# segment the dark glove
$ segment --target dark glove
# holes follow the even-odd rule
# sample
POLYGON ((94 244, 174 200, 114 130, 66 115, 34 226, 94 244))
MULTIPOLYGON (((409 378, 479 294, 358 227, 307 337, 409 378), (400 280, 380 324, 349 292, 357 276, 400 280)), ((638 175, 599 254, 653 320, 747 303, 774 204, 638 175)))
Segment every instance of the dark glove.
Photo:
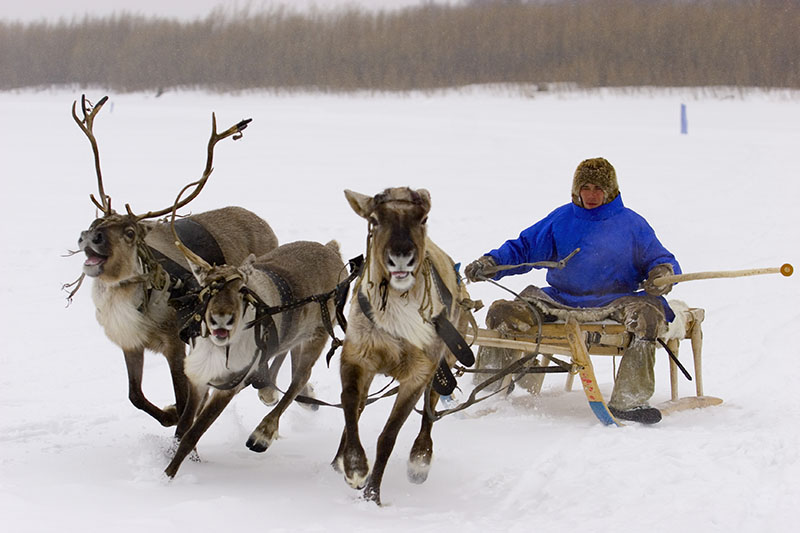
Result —
POLYGON ((492 277, 486 273, 498 265, 491 256, 485 255, 467 265, 464 271, 465 277, 471 282, 481 281, 486 277, 492 277))
POLYGON ((670 264, 661 264, 654 267, 648 272, 648 276, 642 286, 646 293, 655 296, 663 296, 670 292, 672 288, 672 284, 658 285, 654 284, 654 280, 661 277, 673 275, 674 273, 673 266, 670 264))

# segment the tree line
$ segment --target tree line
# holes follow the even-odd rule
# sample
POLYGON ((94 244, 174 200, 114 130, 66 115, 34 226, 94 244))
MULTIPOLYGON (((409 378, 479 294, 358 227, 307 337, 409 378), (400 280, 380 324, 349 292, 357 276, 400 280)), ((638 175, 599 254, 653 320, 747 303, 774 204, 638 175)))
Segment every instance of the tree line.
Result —
POLYGON ((428 4, 391 11, 374 12, 355 8, 300 13, 282 8, 226 13, 218 10, 196 21, 180 21, 124 14, 68 21, 27 23, 0 22, 0 90, 61 85, 100 86, 120 92, 200 87, 223 91, 252 89, 346 91, 356 90, 397 91, 496 83, 571 84, 581 87, 681 86, 800 87, 800 3, 793 0, 564 0, 557 2, 471 2, 459 5, 428 4))

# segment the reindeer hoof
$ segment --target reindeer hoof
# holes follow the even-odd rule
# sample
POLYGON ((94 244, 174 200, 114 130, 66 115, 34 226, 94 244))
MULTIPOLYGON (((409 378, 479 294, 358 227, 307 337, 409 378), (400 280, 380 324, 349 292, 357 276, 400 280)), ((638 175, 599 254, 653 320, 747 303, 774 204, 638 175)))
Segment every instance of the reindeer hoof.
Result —
POLYGON ((161 414, 158 418, 159 423, 164 427, 176 426, 178 422, 178 414, 177 409, 175 405, 169 405, 161 410, 161 414))
POLYGON ((363 490, 363 498, 368 501, 372 501, 381 507, 380 493, 380 489, 376 487, 369 486, 363 490))
POLYGON ((345 457, 342 462, 345 480, 353 489, 363 489, 366 485, 369 474, 369 466, 365 458, 357 457, 348 459, 345 457))
POLYGON ((258 395, 261 402, 265 405, 269 407, 274 405, 278 402, 280 397, 280 393, 273 386, 267 386, 263 388, 258 390, 258 395))
POLYGON ((407 466, 407 475, 409 482, 416 484, 423 484, 427 479, 431 465, 430 457, 424 456, 409 459, 407 466))
POLYGON ((343 459, 340 455, 334 458, 334 459, 331 463, 331 465, 335 472, 342 474, 344 474, 344 468, 343 459))
POLYGON ((173 465, 171 462, 170 465, 166 468, 164 472, 165 474, 170 480, 174 478, 177 473, 179 466, 180 465, 173 465))
POLYGON ((262 453, 266 451, 275 439, 267 436, 259 430, 255 430, 249 437, 245 445, 251 450, 258 453, 262 453))

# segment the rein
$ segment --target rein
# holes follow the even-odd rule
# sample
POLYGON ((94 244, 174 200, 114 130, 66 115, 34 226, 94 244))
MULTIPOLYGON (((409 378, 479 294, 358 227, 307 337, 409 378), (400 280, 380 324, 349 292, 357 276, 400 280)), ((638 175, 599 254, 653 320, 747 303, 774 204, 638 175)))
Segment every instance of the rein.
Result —
MULTIPOLYGON (((522 301, 532 312, 537 324, 537 340, 535 349, 502 369, 475 369, 457 368, 459 376, 465 373, 487 373, 493 375, 476 386, 466 400, 452 408, 436 411, 431 404, 430 397, 432 386, 426 387, 424 413, 433 421, 437 421, 445 416, 458 412, 487 399, 503 391, 508 391, 512 390, 516 382, 528 373, 574 372, 576 365, 562 361, 550 355, 549 360, 556 363, 556 367, 529 368, 528 363, 536 359, 540 354, 539 350, 541 344, 543 319, 540 311, 528 301, 515 292, 482 274, 476 276, 479 281, 487 281, 514 296, 518 301, 522 301), (508 385, 482 397, 478 397, 478 393, 488 386, 505 377, 518 373, 518 377, 512 379, 508 385)), ((541 262, 499 266, 489 270, 488 274, 491 275, 497 272, 527 266, 563 269, 571 258, 580 251, 580 247, 558 262, 545 261, 541 262)), ((687 379, 691 381, 691 376, 661 338, 656 339, 666 350, 669 356, 676 364, 687 379)), ((476 339, 478 330, 477 326, 473 325, 476 339)))
MULTIPOLYGON (((436 421, 447 415, 463 410, 470 406, 485 400, 502 391, 510 391, 518 380, 528 373, 561 372, 571 372, 572 368, 566 363, 551 357, 552 361, 559 365, 551 370, 539 369, 533 370, 526 365, 538 356, 541 343, 543 318, 538 310, 514 291, 491 279, 485 275, 481 274, 476 277, 481 281, 487 281, 494 285, 511 294, 518 300, 523 301, 532 312, 537 324, 537 341, 534 351, 527 354, 504 368, 487 370, 458 368, 459 376, 466 372, 475 373, 489 373, 494 374, 476 386, 466 401, 451 408, 436 412, 430 404, 430 394, 431 386, 426 387, 425 398, 425 413, 431 420, 436 421), (512 379, 508 385, 480 398, 477 396, 480 391, 493 383, 513 374, 518 374, 518 377, 512 379)), ((489 269, 489 274, 526 266, 562 269, 566 266, 567 262, 579 252, 581 248, 576 248, 570 254, 559 261, 546 261, 513 265, 503 265, 489 269)), ((471 324, 477 337, 478 328, 473 319, 471 324)))
MULTIPOLYGON (((397 394, 399 390, 399 386, 396 386, 388 390, 387 389, 396 381, 393 379, 379 390, 369 395, 368 396, 364 406, 369 405, 381 399, 389 397, 397 394)), ((294 401, 303 404, 338 408, 342 409, 342 403, 333 404, 312 397, 301 395, 295 397, 294 401)), ((283 394, 286 393, 280 389, 273 383, 270 383, 274 388, 283 394)))
MULTIPOLYGON (((424 411, 417 411, 427 416, 430 420, 435 422, 448 415, 458 412, 483 401, 503 391, 510 390, 518 380, 522 378, 522 374, 527 373, 527 364, 539 355, 540 340, 542 336, 542 326, 543 320, 540 312, 528 302, 524 300, 514 291, 484 276, 478 276, 483 281, 488 281, 513 295, 518 299, 525 301, 526 305, 531 309, 536 320, 538 330, 536 347, 534 351, 529 353, 502 369, 490 371, 493 375, 476 386, 466 400, 452 408, 437 411, 431 406, 430 395, 434 384, 429 384, 425 390, 424 411), (511 374, 521 374, 517 377, 512 379, 508 385, 482 397, 478 397, 478 393, 488 386, 511 374)), ((477 373, 482 370, 471 370, 459 367, 459 375, 469 371, 477 373)), ((477 337, 477 327, 475 331, 477 337)), ((562 365, 557 360, 557 364, 562 365)))
MULTIPOLYGON (((335 304, 335 315, 338 323, 342 329, 346 331, 347 323, 343 310, 351 282, 360 274, 363 267, 363 256, 359 256, 348 261, 350 275, 326 293, 316 294, 298 300, 294 298, 288 285, 274 273, 263 271, 277 287, 282 299, 281 305, 275 306, 268 305, 251 289, 245 285, 240 289, 244 302, 243 314, 251 304, 256 312, 256 317, 245 325, 245 329, 253 328, 257 350, 249 364, 225 383, 208 383, 212 387, 223 390, 229 390, 239 385, 258 361, 258 371, 247 382, 257 388, 263 388, 269 384, 267 360, 264 354, 273 352, 278 349, 279 337, 285 335, 289 322, 284 322, 283 331, 279 334, 272 315, 289 312, 312 302, 317 302, 320 306, 323 324, 327 332, 332 339, 331 347, 326 357, 328 364, 334 352, 343 342, 336 337, 327 304, 332 297, 335 304)), ((195 301, 193 312, 181 329, 196 332, 192 337, 201 336, 195 324, 202 324, 209 301, 217 293, 227 284, 243 277, 237 273, 211 283, 199 291, 188 295, 184 298, 195 301)))
POLYGON ((347 327, 347 322, 343 312, 350 285, 361 273, 364 265, 364 259, 361 255, 347 261, 350 272, 347 278, 337 284, 332 290, 325 293, 315 294, 299 300, 293 300, 278 306, 270 306, 263 302, 260 297, 247 287, 243 287, 242 291, 256 310, 256 318, 247 324, 245 328, 255 328, 257 345, 263 350, 266 346, 267 339, 258 334, 259 330, 263 327, 263 323, 272 321, 272 315, 282 313, 296 309, 312 302, 319 303, 324 327, 332 340, 331 347, 326 355, 326 361, 328 365, 336 349, 344 343, 336 337, 327 304, 330 299, 334 299, 336 320, 344 332, 347 327))

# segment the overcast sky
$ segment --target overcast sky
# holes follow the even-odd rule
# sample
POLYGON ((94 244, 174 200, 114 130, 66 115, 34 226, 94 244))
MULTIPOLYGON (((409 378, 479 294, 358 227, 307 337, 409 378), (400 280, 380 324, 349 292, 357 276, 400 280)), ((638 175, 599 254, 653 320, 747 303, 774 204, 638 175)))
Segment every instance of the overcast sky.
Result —
MULTIPOLYGON (((222 5, 232 9, 248 6, 256 10, 266 5, 281 3, 303 9, 313 5, 325 10, 348 5, 379 9, 390 9, 421 4, 430 0, 250 0, 63 0, 4 0, 0 9, 0 18, 4 20, 35 21, 44 19, 54 21, 62 18, 71 19, 75 17, 82 18, 86 13, 101 16, 123 12, 186 19, 203 18, 215 7, 222 5)), ((439 3, 447 3, 447 0, 435 0, 439 3)))

